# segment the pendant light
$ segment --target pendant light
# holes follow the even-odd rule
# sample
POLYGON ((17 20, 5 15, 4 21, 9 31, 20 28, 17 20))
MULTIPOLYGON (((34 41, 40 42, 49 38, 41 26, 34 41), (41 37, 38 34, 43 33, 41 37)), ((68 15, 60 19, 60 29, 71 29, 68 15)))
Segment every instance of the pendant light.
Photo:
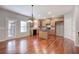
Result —
POLYGON ((32 5, 32 14, 31 18, 32 16, 31 20, 28 20, 29 23, 33 23, 33 6, 35 5, 32 5))

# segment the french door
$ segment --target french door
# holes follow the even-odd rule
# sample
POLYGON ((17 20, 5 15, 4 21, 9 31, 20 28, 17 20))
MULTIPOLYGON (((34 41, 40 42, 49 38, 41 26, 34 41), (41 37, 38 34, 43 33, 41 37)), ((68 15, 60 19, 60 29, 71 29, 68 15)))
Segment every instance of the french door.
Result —
POLYGON ((8 23, 8 38, 11 39, 15 37, 15 36, 16 24, 14 20, 9 20, 8 23))

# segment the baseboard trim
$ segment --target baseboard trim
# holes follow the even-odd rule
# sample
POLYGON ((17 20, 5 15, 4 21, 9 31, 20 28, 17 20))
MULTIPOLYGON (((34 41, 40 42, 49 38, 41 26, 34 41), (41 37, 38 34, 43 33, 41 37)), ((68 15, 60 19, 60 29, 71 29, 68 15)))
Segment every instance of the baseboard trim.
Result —
POLYGON ((5 39, 0 40, 0 42, 9 41, 17 39, 29 37, 27 36, 19 36, 21 37, 16 37, 11 39, 7 39, 3 40, 5 39))
POLYGON ((0 42, 3 42, 9 40, 9 39, 4 40, 3 38, 1 41, 0 39, 0 42))

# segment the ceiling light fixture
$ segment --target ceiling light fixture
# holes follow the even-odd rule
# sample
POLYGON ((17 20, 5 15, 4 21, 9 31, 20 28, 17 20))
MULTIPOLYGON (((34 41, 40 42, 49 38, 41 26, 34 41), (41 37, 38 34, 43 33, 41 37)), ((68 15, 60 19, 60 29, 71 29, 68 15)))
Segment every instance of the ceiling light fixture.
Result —
POLYGON ((27 21, 30 23, 33 23, 34 18, 33 15, 33 6, 35 5, 31 5, 32 7, 32 12, 31 19, 27 21))
POLYGON ((32 23, 32 20, 28 20, 29 23, 32 23))

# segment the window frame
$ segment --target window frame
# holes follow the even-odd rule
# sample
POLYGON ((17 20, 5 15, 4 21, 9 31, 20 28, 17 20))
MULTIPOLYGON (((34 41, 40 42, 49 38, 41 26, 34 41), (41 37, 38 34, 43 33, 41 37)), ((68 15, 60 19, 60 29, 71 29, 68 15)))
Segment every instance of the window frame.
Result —
POLYGON ((20 22, 20 32, 22 33, 27 32, 27 22, 22 20, 20 22), (25 22, 24 26, 23 24, 22 26, 22 22, 25 22), (26 26, 25 27, 25 25, 26 25, 26 26), (23 27, 24 27, 24 28, 23 29, 23 27))

